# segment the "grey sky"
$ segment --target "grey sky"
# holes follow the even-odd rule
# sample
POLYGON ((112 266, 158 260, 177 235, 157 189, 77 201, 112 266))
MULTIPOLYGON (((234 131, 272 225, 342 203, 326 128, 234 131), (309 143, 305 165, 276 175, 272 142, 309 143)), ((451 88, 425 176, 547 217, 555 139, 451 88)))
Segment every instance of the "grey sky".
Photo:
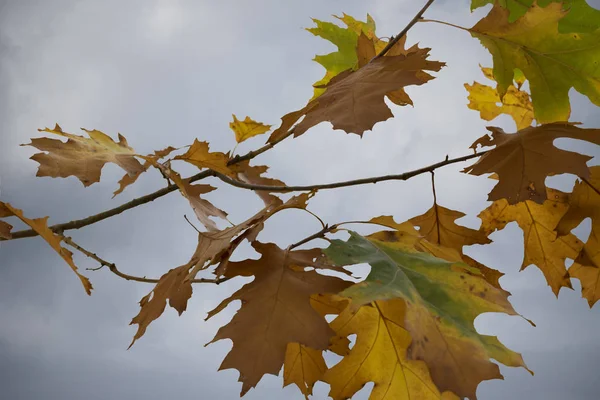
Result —
MULTIPOLYGON (((422 1, 404 0, 283 2, 274 0, 236 1, 119 0, 91 1, 58 0, 0 0, 0 198, 23 209, 30 218, 50 215, 53 224, 100 212, 163 186, 165 181, 155 172, 148 173, 115 199, 110 199, 122 172, 112 164, 104 168, 101 182, 85 189, 77 179, 35 178, 37 163, 28 159, 36 150, 17 146, 41 135, 35 129, 58 123, 67 131, 79 134, 78 127, 99 129, 114 137, 120 131, 139 153, 192 143, 195 138, 210 141, 212 150, 227 151, 234 147, 233 135, 227 127, 232 113, 276 125, 282 115, 305 104, 324 69, 310 59, 331 50, 331 45, 301 29, 312 26, 311 17, 327 20, 344 12, 363 20, 368 11, 375 19, 380 37, 398 33, 421 6, 422 1)), ((125 351, 136 329, 127 325, 139 308, 137 302, 152 286, 123 281, 106 271, 87 272, 96 290, 88 298, 67 266, 39 238, 0 243, 0 398, 13 399, 236 399, 240 390, 237 370, 216 371, 231 345, 227 340, 203 347, 240 306, 236 303, 208 322, 203 321, 207 311, 244 282, 234 281, 218 287, 198 285, 183 317, 168 308, 131 350, 125 351)), ((488 124, 468 107, 463 83, 485 82, 477 64, 492 65, 489 53, 465 32, 433 24, 419 24, 409 33, 408 42, 432 48, 431 59, 448 62, 436 79, 422 86, 407 88, 416 107, 392 108, 396 118, 379 124, 361 139, 321 124, 296 140, 287 140, 254 161, 271 166, 271 175, 291 184, 328 182, 410 170, 452 156, 468 154, 468 146, 492 124, 514 132, 514 123, 505 116, 488 124)), ((519 273, 523 255, 521 232, 513 223, 503 231, 492 234, 493 245, 469 248, 469 255, 508 274, 501 280, 517 310, 538 324, 535 329, 518 317, 484 315, 475 321, 480 332, 497 335, 509 348, 522 353, 535 377, 520 369, 501 368, 507 380, 482 383, 477 393, 482 400, 519 399, 588 400, 597 398, 600 384, 597 362, 600 357, 600 306, 589 311, 577 281, 556 300, 535 266, 519 273)), ((182 196, 172 194, 121 215, 72 233, 73 239, 132 274, 156 276, 187 261, 195 247, 196 234, 182 218, 191 211, 182 196)), ((428 175, 405 182, 392 182, 320 192, 308 207, 330 223, 393 214, 398 222, 424 212, 433 203, 428 175)), ((464 164, 441 169, 436 175, 439 204, 468 213, 461 223, 476 228, 493 181, 457 173, 464 164)), ((318 224, 306 214, 290 210, 271 219, 259 240, 284 246, 318 230, 318 224)), ((205 196, 230 214, 231 221, 241 221, 261 207, 261 201, 251 193, 212 182, 221 188, 205 196)), ((471 27, 487 10, 470 14, 468 0, 437 1, 426 15, 471 27)), ((265 376, 245 399, 302 399, 296 387, 281 388, 281 377, 265 376)), ((581 121, 588 127, 600 127, 597 108, 573 91, 573 121, 581 121)), ((264 137, 241 144, 239 154, 262 145, 264 137)), ((550 180, 564 190, 571 190, 572 176, 550 180)), ((315 390, 315 399, 326 399, 328 386, 319 382, 315 390)), ((244 244, 234 258, 256 257, 252 250, 244 244)), ((82 269, 97 265, 76 254, 76 262, 82 269)), ((595 156, 599 150, 579 144, 570 145, 595 156)), ((583 236, 590 232, 588 221, 579 229, 583 236)), ((591 4, 600 9, 600 0, 590 0, 591 4)), ((368 398, 366 388, 357 398, 368 398)))

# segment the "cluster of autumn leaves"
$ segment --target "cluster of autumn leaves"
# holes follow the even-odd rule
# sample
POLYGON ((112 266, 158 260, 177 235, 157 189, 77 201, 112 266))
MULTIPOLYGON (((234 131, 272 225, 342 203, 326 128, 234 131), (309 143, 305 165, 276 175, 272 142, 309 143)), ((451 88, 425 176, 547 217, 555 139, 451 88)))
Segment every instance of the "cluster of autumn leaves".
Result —
MULTIPOLYGON (((494 126, 471 146, 475 150, 482 146, 478 161, 462 171, 474 175, 490 175, 499 181, 489 195, 492 204, 480 213, 481 227, 476 231, 454 222, 465 214, 434 203, 430 211, 399 224, 390 216, 380 216, 361 223, 381 226, 383 230, 367 236, 347 229, 344 222, 326 226, 314 238, 345 229, 350 235, 348 240, 331 239, 327 249, 296 250, 297 244, 284 249, 257 239, 267 219, 286 209, 305 209, 315 190, 283 200, 263 186, 286 186, 282 181, 264 176, 268 167, 249 164, 252 158, 290 136, 299 136, 321 122, 330 122, 334 128, 361 135, 378 123, 393 116, 384 99, 401 106, 413 104, 404 87, 426 83, 433 78, 427 71, 440 71, 444 63, 428 60, 429 48, 406 47, 406 35, 390 43, 377 37, 370 15, 364 23, 344 14, 339 19, 344 26, 316 20, 310 32, 332 42, 339 50, 315 58, 327 71, 315 85, 314 97, 303 107, 284 116, 279 127, 272 131, 264 147, 241 157, 210 150, 208 143, 196 140, 183 150, 170 147, 145 156, 137 153, 120 134, 118 142, 98 130, 86 131, 87 137, 66 133, 58 126, 40 131, 68 139, 34 138, 29 145, 41 151, 31 158, 40 163, 37 176, 76 177, 86 186, 99 181, 102 167, 111 161, 125 170, 115 197, 151 167, 158 169, 187 200, 205 230, 198 233, 198 244, 189 262, 166 272, 140 303, 141 309, 130 323, 138 325, 132 345, 163 312, 167 303, 180 313, 185 312, 197 274, 212 267, 218 282, 241 276, 255 278, 208 313, 208 320, 237 299, 243 303, 231 321, 220 329, 213 340, 230 339, 234 345, 220 367, 238 369, 243 394, 256 385, 265 373, 278 374, 283 366, 284 385, 295 383, 307 398, 318 380, 330 384, 332 399, 349 399, 368 382, 375 383, 369 399, 475 399, 477 386, 482 381, 501 377, 496 361, 506 365, 526 367, 520 355, 504 347, 495 336, 480 335, 474 327, 475 317, 488 311, 517 315, 498 281, 502 274, 463 254, 464 246, 490 243, 489 234, 515 221, 523 231, 525 253, 522 268, 533 264, 542 271, 554 293, 571 285, 570 278, 577 278, 591 307, 600 297, 600 167, 587 167, 590 157, 554 147, 555 138, 570 138, 600 145, 600 131, 567 122, 570 114, 569 89, 574 88, 599 106, 600 13, 584 1, 512 0, 496 2, 489 14, 468 31, 493 53, 494 68, 483 68, 484 75, 497 83, 495 88, 475 82, 467 85, 469 105, 487 121, 506 113, 514 119, 519 131, 511 135, 494 126), (263 188, 256 191, 266 205, 245 221, 220 229, 214 218, 229 222, 226 213, 201 196, 216 188, 194 182, 208 176, 223 177, 263 188), (571 194, 545 187, 546 177, 566 173, 580 177, 571 194), (230 261, 231 254, 246 239, 261 256, 258 260, 230 261), (346 279, 348 265, 367 263, 372 268, 365 280, 356 284, 346 279), (585 244, 570 232, 587 218, 592 218, 592 233, 585 244), (184 179, 171 166, 178 161, 194 165, 203 172, 184 179), (344 357, 329 369, 323 355, 327 350, 344 357), (350 348, 349 335, 356 335, 356 343, 350 348), (329 324, 324 316, 337 315, 329 324), (575 260, 567 271, 567 259, 575 260)), ((93 289, 88 279, 79 273, 61 231, 50 229, 46 218, 30 219, 12 205, 0 201, 0 218, 16 216, 51 245, 76 273, 89 295, 93 289)), ((230 126, 238 143, 271 130, 269 124, 234 117, 230 126)), ((0 219, 0 239, 12 239, 12 226, 0 219)), ((472 0, 473 9, 494 1, 472 0)))

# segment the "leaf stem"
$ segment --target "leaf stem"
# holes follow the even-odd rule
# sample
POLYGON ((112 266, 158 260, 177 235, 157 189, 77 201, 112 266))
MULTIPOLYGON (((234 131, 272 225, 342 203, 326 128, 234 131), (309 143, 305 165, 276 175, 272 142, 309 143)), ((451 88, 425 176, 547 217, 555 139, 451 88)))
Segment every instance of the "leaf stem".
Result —
POLYGON ((449 26, 452 27, 462 30, 470 32, 471 31, 467 28, 457 25, 444 21, 437 20, 433 19, 421 19, 417 22, 429 22, 436 23, 449 26))

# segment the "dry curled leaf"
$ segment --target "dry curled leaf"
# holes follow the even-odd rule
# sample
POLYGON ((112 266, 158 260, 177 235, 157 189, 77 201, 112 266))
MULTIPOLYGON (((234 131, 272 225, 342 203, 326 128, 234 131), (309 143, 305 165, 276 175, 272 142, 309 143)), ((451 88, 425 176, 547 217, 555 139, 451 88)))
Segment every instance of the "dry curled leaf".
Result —
MULTIPOLYGON (((63 238, 49 229, 47 223, 48 217, 30 219, 24 216, 22 210, 14 207, 8 203, 0 202, 0 217, 15 216, 30 227, 56 251, 71 268, 81 282, 87 294, 90 295, 93 288, 88 278, 80 274, 77 267, 74 262, 72 257, 73 255, 71 251, 61 246, 63 238)), ((6 229, 1 226, 0 224, 0 229, 6 229)), ((7 223, 3 223, 4 225, 8 225, 7 223)))
POLYGON ((178 150, 175 148, 170 146, 164 149, 156 151, 152 154, 143 157, 145 161, 141 169, 137 171, 133 174, 125 174, 119 181, 119 187, 113 194, 113 198, 117 195, 121 193, 126 187, 136 182, 140 175, 148 170, 152 165, 156 165, 158 160, 169 155, 173 151, 178 150))
POLYGON ((119 133, 119 142, 115 142, 111 137, 97 130, 88 130, 81 128, 88 134, 88 138, 64 132, 57 123, 54 129, 37 129, 42 132, 47 132, 67 138, 67 143, 56 139, 44 138, 33 138, 27 146, 32 146, 44 152, 34 154, 31 158, 40 164, 36 176, 61 177, 76 176, 86 187, 94 183, 99 182, 102 169, 106 163, 111 162, 117 164, 132 176, 143 172, 144 168, 135 157, 135 152, 128 144, 125 138, 119 133))

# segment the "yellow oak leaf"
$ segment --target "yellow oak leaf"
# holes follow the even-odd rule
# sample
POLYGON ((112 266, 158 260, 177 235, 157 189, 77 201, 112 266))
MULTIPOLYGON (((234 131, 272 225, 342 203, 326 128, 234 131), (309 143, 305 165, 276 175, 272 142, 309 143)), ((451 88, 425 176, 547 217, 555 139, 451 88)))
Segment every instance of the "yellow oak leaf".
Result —
POLYGON ((210 343, 224 339, 232 339, 233 347, 222 363, 220 369, 234 368, 240 372, 239 380, 242 384, 242 395, 257 384, 265 373, 277 375, 283 365, 289 343, 299 343, 316 350, 325 350, 329 347, 331 339, 335 334, 323 317, 311 307, 310 299, 311 295, 321 293, 337 293, 346 288, 350 283, 335 277, 322 275, 313 270, 305 271, 304 267, 314 267, 314 260, 321 255, 321 249, 289 251, 281 249, 273 244, 265 244, 254 241, 252 245, 261 255, 260 259, 229 263, 225 277, 247 276, 255 276, 254 280, 244 286, 208 313, 207 320, 222 310, 234 300, 242 300, 242 306, 229 323, 219 329, 214 339, 210 343))
MULTIPOLYGON (((519 89, 523 82, 517 82, 518 88, 511 84, 508 88, 506 93, 501 99, 496 89, 489 86, 474 82, 473 85, 466 84, 464 85, 469 93, 468 98, 470 102, 467 107, 479 111, 482 119, 489 121, 493 120, 501 114, 506 114, 510 115, 517 125, 517 131, 528 127, 532 124, 534 117, 533 107, 531 103, 529 94, 519 89)), ((481 68, 484 72, 485 76, 493 80, 491 69, 487 68, 481 68)))
POLYGON ((426 363, 432 380, 439 390, 452 392, 463 398, 475 399, 476 388, 481 381, 502 377, 496 364, 491 362, 491 358, 510 366, 526 367, 520 355, 502 346, 498 341, 478 333, 474 326, 474 319, 482 313, 495 312, 518 315, 508 301, 508 292, 497 288, 485 279, 480 270, 464 263, 457 250, 443 247, 429 242, 424 238, 399 231, 383 231, 364 237, 351 231, 349 241, 332 240, 330 247, 323 252, 337 265, 347 265, 367 263, 371 266, 371 271, 365 280, 355 284, 338 295, 352 299, 352 305, 359 306, 384 301, 403 300, 407 308, 399 323, 402 328, 407 330, 412 338, 406 357, 412 360, 421 360, 426 363))
POLYGON ((408 360, 407 351, 411 344, 411 335, 404 327, 406 308, 404 301, 395 298, 395 300, 379 301, 361 307, 356 311, 349 307, 331 323, 331 327, 340 336, 356 335, 356 342, 349 354, 325 373, 323 380, 331 385, 330 396, 335 400, 349 399, 367 383, 375 382, 369 400, 409 400, 413 399, 428 400, 458 400, 457 396, 449 392, 441 394, 431 379, 428 369, 423 361, 408 360))
POLYGON ((37 172, 37 176, 61 177, 76 176, 86 187, 94 183, 99 182, 102 169, 106 163, 111 162, 117 164, 132 176, 143 172, 143 166, 135 157, 136 153, 128 144, 125 138, 119 133, 119 142, 114 142, 111 137, 97 130, 88 130, 81 128, 88 134, 89 138, 64 132, 57 123, 54 129, 44 128, 37 131, 52 133, 67 138, 67 143, 56 139, 44 138, 33 138, 27 146, 32 146, 44 152, 34 154, 31 159, 37 161, 40 165, 37 172))
MULTIPOLYGON (((322 350, 317 350, 298 343, 289 343, 286 350, 283 378, 284 382, 284 387, 291 384, 296 384, 304 396, 308 399, 316 382, 322 379, 323 375, 327 369, 322 350)), ((347 299, 335 299, 334 296, 326 294, 316 294, 311 296, 310 301, 312 308, 322 316, 334 314, 338 315, 344 310, 347 304, 347 299)), ((349 340, 345 337, 337 337, 332 340, 329 349, 339 355, 344 356, 349 353, 349 340)))
POLYGON ((233 121, 229 125, 231 129, 235 134, 236 142, 240 143, 252 137, 265 133, 269 131, 272 125, 266 125, 260 122, 255 121, 248 116, 242 121, 238 120, 236 116, 232 113, 233 121))
POLYGON ((175 157, 174 160, 182 160, 201 168, 207 168, 220 173, 233 177, 235 177, 233 173, 229 168, 227 164, 229 160, 229 155, 221 152, 209 152, 209 144, 206 142, 201 142, 196 139, 186 153, 175 157))
MULTIPOLYGON (((87 294, 90 295, 93 288, 88 278, 80 274, 73 260, 73 255, 71 251, 61 246, 63 238, 49 229, 47 223, 48 217, 30 219, 24 216, 22 210, 16 208, 8 203, 0 202, 0 217, 14 216, 18 218, 23 222, 29 226, 50 245, 52 249, 56 251, 71 268, 80 280, 87 294)), ((0 230, 2 229, 2 225, 0 225, 0 230)))
POLYGON ((562 287, 572 288, 565 262, 566 258, 575 259, 579 253, 583 245, 579 239, 570 233, 559 237, 555 231, 557 225, 569 207, 568 195, 553 189, 547 189, 547 200, 541 205, 532 201, 525 201, 511 206, 506 199, 496 201, 478 215, 482 222, 480 229, 487 234, 503 229, 510 222, 517 222, 524 235, 524 258, 521 270, 533 264, 541 270, 556 297, 562 287))
POLYGON ((569 274, 581 281, 583 295, 588 301, 591 308, 600 298, 600 256, 600 166, 590 167, 591 178, 576 183, 570 198, 569 209, 561 219, 556 228, 559 235, 569 235, 570 231, 576 227, 586 218, 591 218, 592 228, 588 239, 580 253, 576 258, 574 263, 569 269, 569 274))
POLYGON ((482 155, 477 162, 461 171, 474 175, 480 175, 494 172, 498 174, 499 182, 490 193, 488 197, 490 201, 505 199, 512 205, 526 200, 530 200, 542 204, 546 199, 546 188, 545 181, 548 176, 569 173, 586 178, 591 175, 586 164, 592 157, 560 149, 554 146, 554 141, 559 138, 568 138, 582 140, 600 145, 600 129, 584 129, 568 123, 552 123, 521 130, 514 134, 507 134, 502 129, 495 127, 487 127, 493 134, 483 136, 472 144, 471 148, 476 150, 478 146, 494 148, 482 155))

